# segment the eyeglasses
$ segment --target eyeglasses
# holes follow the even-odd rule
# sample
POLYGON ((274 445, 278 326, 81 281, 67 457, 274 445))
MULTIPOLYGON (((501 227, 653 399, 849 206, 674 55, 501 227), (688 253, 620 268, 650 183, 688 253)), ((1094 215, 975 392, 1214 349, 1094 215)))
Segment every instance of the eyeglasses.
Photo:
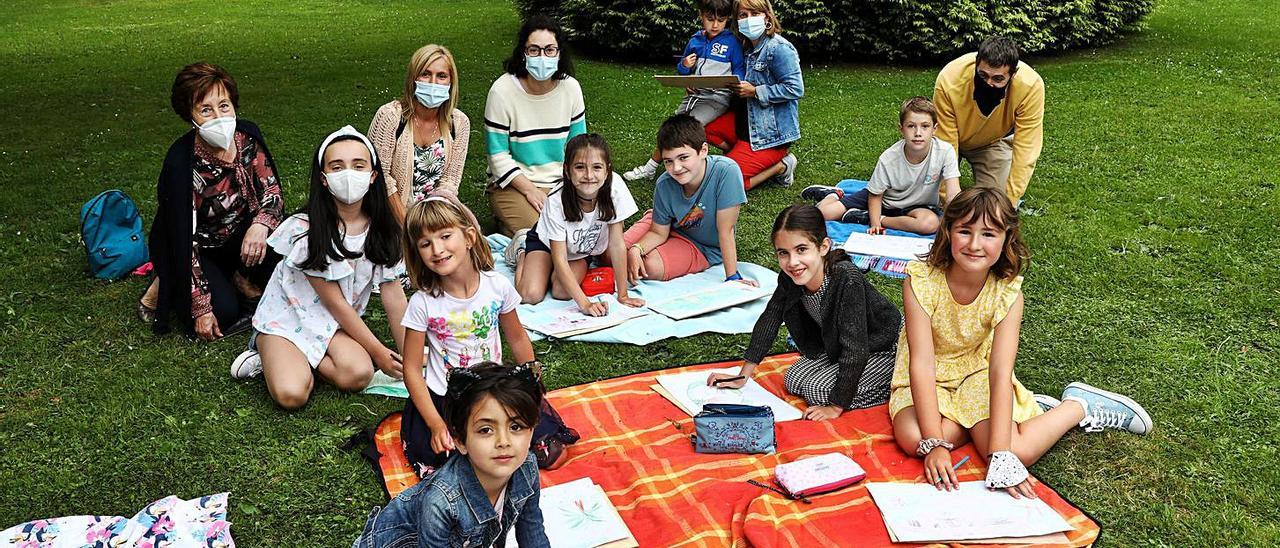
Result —
POLYGON ((977 73, 978 77, 990 84, 997 85, 1002 84, 1008 80, 1008 75, 1000 74, 993 75, 989 74, 984 71, 979 70, 977 73))
POLYGON ((525 55, 529 57, 536 57, 545 55, 547 57, 558 57, 560 50, 558 46, 553 44, 544 47, 540 47, 536 45, 529 45, 524 50, 525 55))

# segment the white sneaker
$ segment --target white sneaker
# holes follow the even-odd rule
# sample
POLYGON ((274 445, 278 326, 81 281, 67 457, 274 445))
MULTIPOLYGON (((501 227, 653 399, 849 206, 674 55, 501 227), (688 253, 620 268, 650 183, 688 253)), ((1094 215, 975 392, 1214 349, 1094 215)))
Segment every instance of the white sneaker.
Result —
POLYGON ((793 154, 789 153, 780 161, 785 167, 785 172, 773 178, 782 186, 789 186, 793 184, 795 180, 795 171, 799 160, 793 154))
POLYGON ((1149 433, 1153 427, 1152 420, 1142 406, 1126 396, 1100 389, 1081 382, 1070 383, 1064 390, 1062 400, 1073 400, 1085 406, 1085 417, 1079 425, 1087 432, 1099 432, 1105 429, 1114 429, 1125 430, 1139 435, 1149 433))
POLYGON ((1062 403, 1061 400, 1045 394, 1034 394, 1034 400, 1044 412, 1054 409, 1062 403))
POLYGON ((517 265, 519 254, 523 249, 529 229, 525 228, 518 231, 514 234, 504 251, 504 257, 506 265, 510 268, 515 269, 517 265))
POLYGON ((250 378, 261 374, 262 370, 262 363, 260 353, 255 350, 246 350, 236 357, 233 361, 230 367, 230 372, 232 377, 238 379, 250 378))
POLYGON ((623 178, 627 181, 634 181, 644 179, 651 179, 656 175, 658 164, 651 159, 644 164, 636 167, 623 174, 623 178))

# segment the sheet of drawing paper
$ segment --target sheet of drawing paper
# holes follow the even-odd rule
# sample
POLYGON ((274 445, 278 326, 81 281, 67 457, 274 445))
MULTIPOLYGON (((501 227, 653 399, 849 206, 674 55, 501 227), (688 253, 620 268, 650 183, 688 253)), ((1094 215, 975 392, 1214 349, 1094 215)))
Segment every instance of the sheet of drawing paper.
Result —
POLYGON ((552 546, 570 548, 591 548, 631 537, 631 533, 613 508, 612 504, 602 490, 597 487, 589 477, 580 479, 542 489, 540 503, 547 536, 552 546))
POLYGON ((562 308, 553 309, 550 313, 539 313, 528 305, 520 305, 520 322, 527 328, 551 337, 561 338, 595 331, 615 326, 635 318, 653 313, 643 307, 635 308, 621 304, 610 295, 603 297, 608 306, 608 312, 605 316, 595 317, 582 313, 573 302, 562 308))
POLYGON ((748 380, 747 384, 739 389, 725 389, 707 386, 706 382, 710 373, 715 372, 737 375, 739 368, 704 370, 668 375, 657 375, 656 380, 679 404, 683 409, 700 411, 705 403, 728 403, 771 407, 774 414, 775 423, 801 419, 804 413, 765 389, 753 380, 748 380))
POLYGON ((1042 535, 1071 530, 1071 525, 1040 499, 1016 499, 1002 490, 997 491, 987 490, 982 481, 960 482, 958 491, 940 491, 931 485, 920 483, 868 483, 867 488, 880 511, 892 538, 897 542, 934 542, 1042 535))
POLYGON ((680 320, 735 306, 761 298, 771 294, 771 290, 759 287, 755 287, 735 281, 729 281, 707 289, 648 304, 649 309, 676 320, 680 320))
POLYGON ((919 255, 927 254, 933 243, 933 239, 888 235, 872 235, 856 231, 850 234, 843 246, 846 251, 863 255, 878 256, 909 260, 919 259, 919 255))

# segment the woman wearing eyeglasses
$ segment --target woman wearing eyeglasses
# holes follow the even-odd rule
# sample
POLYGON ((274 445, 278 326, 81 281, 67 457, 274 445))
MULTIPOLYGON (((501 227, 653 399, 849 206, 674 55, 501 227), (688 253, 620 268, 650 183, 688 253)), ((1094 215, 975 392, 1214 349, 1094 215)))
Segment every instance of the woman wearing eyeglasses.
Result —
POLYGON ((543 16, 533 16, 522 26, 511 55, 505 62, 505 72, 492 85, 487 95, 484 124, 488 157, 489 199, 500 229, 504 234, 514 235, 535 225, 552 184, 561 178, 564 149, 568 139, 587 132, 584 102, 579 84, 573 77, 572 61, 563 46, 563 34, 557 22, 543 16))
POLYGON ((994 36, 983 40, 976 53, 966 54, 952 61, 938 75, 933 99, 938 112, 936 137, 951 144, 972 167, 975 185, 1002 189, 1013 204, 1017 204, 1026 191, 1042 148, 1044 104, 1044 82, 1027 63, 1020 62, 1017 46, 1010 38, 994 36))

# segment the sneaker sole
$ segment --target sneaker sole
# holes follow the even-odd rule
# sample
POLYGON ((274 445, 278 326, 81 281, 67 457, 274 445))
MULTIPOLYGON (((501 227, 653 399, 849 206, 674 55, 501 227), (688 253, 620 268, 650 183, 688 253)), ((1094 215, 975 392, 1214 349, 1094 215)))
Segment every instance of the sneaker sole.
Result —
POLYGON ((817 201, 823 199, 830 194, 838 194, 838 188, 826 185, 810 185, 802 190, 800 194, 802 199, 817 201), (822 197, 817 198, 806 196, 811 190, 816 191, 825 191, 822 197))
MULTIPOLYGON (((233 378, 239 379, 250 378, 256 375, 244 373, 241 371, 246 369, 245 364, 249 359, 255 356, 261 356, 257 353, 250 354, 249 352, 244 352, 234 360, 230 367, 230 373, 233 378)), ((260 374, 261 370, 259 369, 258 373, 260 374)))
POLYGON ((1082 382, 1073 382, 1065 388, 1070 389, 1074 387, 1079 390, 1107 397, 1123 404, 1127 406, 1134 411, 1136 416, 1146 428, 1140 435, 1148 434, 1153 431, 1154 427, 1153 422, 1148 414, 1142 406, 1135 401, 1128 397, 1120 394, 1097 388, 1082 382))

